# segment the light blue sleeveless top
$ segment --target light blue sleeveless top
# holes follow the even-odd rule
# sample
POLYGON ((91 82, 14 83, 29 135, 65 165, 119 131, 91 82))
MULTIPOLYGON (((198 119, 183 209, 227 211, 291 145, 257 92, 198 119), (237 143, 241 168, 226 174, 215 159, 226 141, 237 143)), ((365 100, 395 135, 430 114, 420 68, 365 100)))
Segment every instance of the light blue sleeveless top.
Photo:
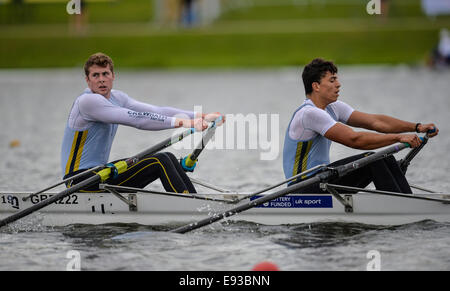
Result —
MULTIPOLYGON (((283 152, 283 166, 285 177, 287 179, 309 169, 321 164, 330 164, 330 151, 331 141, 318 133, 314 138, 307 140, 295 140, 289 137, 290 126, 295 115, 299 110, 306 106, 314 106, 310 104, 306 103, 298 108, 294 113, 289 123, 285 136, 283 152)), ((329 106, 325 109, 333 119, 337 121, 337 116, 329 106)), ((314 172, 300 177, 303 179, 314 174, 314 172)), ((298 181, 299 179, 290 182, 288 185, 292 184, 298 181)))

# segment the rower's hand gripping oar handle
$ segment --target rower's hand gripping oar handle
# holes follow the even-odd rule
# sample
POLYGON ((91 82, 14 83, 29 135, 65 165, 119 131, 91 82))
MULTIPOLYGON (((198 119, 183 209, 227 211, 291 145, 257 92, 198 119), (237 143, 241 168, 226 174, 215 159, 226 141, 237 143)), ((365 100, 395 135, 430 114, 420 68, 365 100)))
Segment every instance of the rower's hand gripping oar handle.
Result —
POLYGON ((427 131, 425 135, 424 139, 428 140, 429 138, 429 134, 435 133, 436 131, 436 127, 433 127, 433 128, 427 131))
POLYGON ((210 131, 214 131, 216 127, 216 125, 222 121, 222 116, 220 116, 215 120, 214 120, 208 129, 208 131, 205 135, 201 142, 193 152, 182 159, 181 158, 180 163, 183 169, 188 172, 193 172, 196 166, 198 159, 197 159, 200 154, 202 151, 206 146, 213 134, 207 135, 210 131))
MULTIPOLYGON (((421 146, 422 144, 428 142, 426 141, 428 140, 423 137, 419 137, 419 138, 421 141, 421 146)), ((411 146, 409 143, 405 142, 404 141, 404 145, 408 148, 412 147, 411 146)))
MULTIPOLYGON (((419 147, 421 148, 427 143, 429 138, 429 134, 431 134, 435 132, 436 132, 436 128, 434 126, 433 129, 428 130, 424 136, 423 137, 419 137, 422 142, 420 146, 419 147)), ((411 147, 410 144, 406 143, 404 144, 408 147, 411 147)))

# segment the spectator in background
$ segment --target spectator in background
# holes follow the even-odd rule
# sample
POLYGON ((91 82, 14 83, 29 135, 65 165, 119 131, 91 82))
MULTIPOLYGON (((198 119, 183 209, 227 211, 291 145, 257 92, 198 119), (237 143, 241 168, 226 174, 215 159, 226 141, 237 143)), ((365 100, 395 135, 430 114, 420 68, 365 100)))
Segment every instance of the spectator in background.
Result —
POLYGON ((80 34, 86 34, 87 30, 88 18, 87 5, 86 1, 82 0, 80 0, 81 13, 76 15, 75 23, 77 32, 80 34))
POLYGON ((181 24, 186 27, 190 27, 194 25, 197 20, 196 17, 197 19, 195 12, 195 1, 193 0, 181 0, 182 4, 181 17, 181 24))
POLYGON ((388 17, 389 13, 390 4, 390 0, 381 0, 381 12, 383 17, 386 18, 388 17))
POLYGON ((450 66, 450 35, 448 30, 444 28, 440 30, 440 39, 438 44, 436 48, 433 49, 429 63, 430 66, 434 68, 449 68, 450 66))
POLYGON ((221 15, 221 0, 153 0, 154 6, 153 4, 154 19, 157 25, 164 27, 170 27, 172 28, 183 27, 187 28, 197 26, 206 25, 211 23, 221 15))
POLYGON ((75 6, 72 15, 69 15, 69 20, 70 32, 77 35, 84 35, 87 33, 88 27, 88 19, 87 4, 85 0, 80 0, 79 5, 79 11, 77 6, 75 6))
POLYGON ((177 27, 180 20, 180 10, 181 12, 180 0, 163 0, 164 4, 164 23, 162 23, 166 26, 173 27, 177 27))

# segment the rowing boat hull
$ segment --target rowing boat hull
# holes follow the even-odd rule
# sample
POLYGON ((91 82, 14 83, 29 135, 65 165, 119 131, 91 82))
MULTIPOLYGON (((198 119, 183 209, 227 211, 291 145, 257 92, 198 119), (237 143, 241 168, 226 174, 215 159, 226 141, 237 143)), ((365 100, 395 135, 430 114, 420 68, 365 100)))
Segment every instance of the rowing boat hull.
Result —
MULTIPOLYGON (((450 204, 439 202, 377 195, 366 193, 360 193, 353 195, 345 195, 347 203, 350 207, 346 207, 331 194, 294 194, 288 195, 228 218, 234 221, 241 220, 270 225, 310 223, 330 221, 351 222, 380 225, 395 225, 409 223, 429 219, 441 222, 450 222, 450 204)), ((146 225, 160 225, 189 223, 232 208, 237 205, 220 202, 160 195, 152 195, 141 193, 122 195, 134 203, 136 207, 131 206, 109 193, 94 194, 90 193, 74 193, 42 209, 38 214, 34 214, 28 219, 37 220, 37 223, 48 226, 61 226, 75 224, 135 223, 146 225)), ((47 198, 56 193, 43 193, 25 202, 21 199, 31 194, 26 192, 2 192, 0 196, 0 220, 5 218, 20 210, 27 208, 47 198)), ((237 196, 217 194, 208 197, 231 199, 237 196)), ((435 195, 440 198, 443 194, 435 195)))

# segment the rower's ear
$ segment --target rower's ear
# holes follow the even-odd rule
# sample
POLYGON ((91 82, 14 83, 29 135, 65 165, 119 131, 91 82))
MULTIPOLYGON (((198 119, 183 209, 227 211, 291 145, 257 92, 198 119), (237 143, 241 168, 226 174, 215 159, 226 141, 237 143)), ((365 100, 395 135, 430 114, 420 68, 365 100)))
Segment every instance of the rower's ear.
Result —
POLYGON ((311 84, 313 91, 318 91, 320 86, 320 83, 318 82, 314 82, 311 84))

